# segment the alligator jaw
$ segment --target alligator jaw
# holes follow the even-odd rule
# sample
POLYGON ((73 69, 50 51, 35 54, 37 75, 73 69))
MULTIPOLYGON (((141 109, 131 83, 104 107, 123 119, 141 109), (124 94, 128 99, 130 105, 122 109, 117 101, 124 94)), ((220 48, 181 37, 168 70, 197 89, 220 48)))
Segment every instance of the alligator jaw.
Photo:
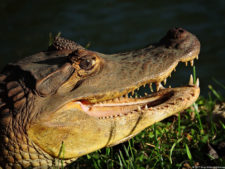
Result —
POLYGON ((170 108, 170 114, 176 113, 177 106, 181 110, 186 108, 191 105, 182 104, 185 102, 191 103, 195 102, 198 97, 200 92, 199 85, 199 79, 197 79, 196 84, 193 84, 193 77, 191 74, 188 86, 173 88, 164 88, 159 82, 160 86, 156 88, 158 92, 156 92, 146 96, 138 98, 128 97, 128 94, 120 97, 104 101, 103 102, 91 103, 88 100, 74 101, 67 104, 62 108, 64 111, 70 109, 78 109, 83 112, 84 112, 90 116, 96 117, 100 119, 117 118, 128 115, 133 113, 140 112, 144 113, 153 111, 153 114, 156 106, 158 110, 159 109, 163 110, 165 109, 167 113, 170 108), (171 105, 174 105, 171 110, 171 105))

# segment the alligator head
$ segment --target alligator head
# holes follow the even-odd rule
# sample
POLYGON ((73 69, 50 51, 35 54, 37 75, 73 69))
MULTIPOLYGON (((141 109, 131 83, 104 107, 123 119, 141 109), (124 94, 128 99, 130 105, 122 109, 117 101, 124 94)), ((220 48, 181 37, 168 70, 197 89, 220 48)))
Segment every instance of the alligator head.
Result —
POLYGON ((88 50, 74 42, 63 38, 57 37, 54 42, 46 52, 41 52, 25 58, 15 63, 8 64, 3 70, 0 77, 0 90, 1 94, 0 103, 0 117, 1 129, 0 133, 1 145, 0 153, 1 165, 4 167, 38 167, 50 166, 54 165, 54 159, 60 158, 59 153, 63 142, 65 148, 64 159, 66 162, 107 146, 111 146, 123 142, 132 137, 147 127, 176 113, 185 109, 194 103, 198 97, 200 91, 198 84, 194 84, 191 77, 189 84, 183 87, 171 88, 164 88, 161 84, 162 81, 166 81, 179 62, 191 62, 193 65, 193 60, 197 58, 200 50, 200 44, 197 38, 192 34, 181 28, 176 28, 170 30, 159 42, 148 46, 144 48, 127 52, 114 54, 104 54, 88 50), (139 97, 132 97, 137 90, 146 85, 150 88, 153 83, 156 84, 156 92, 139 97))

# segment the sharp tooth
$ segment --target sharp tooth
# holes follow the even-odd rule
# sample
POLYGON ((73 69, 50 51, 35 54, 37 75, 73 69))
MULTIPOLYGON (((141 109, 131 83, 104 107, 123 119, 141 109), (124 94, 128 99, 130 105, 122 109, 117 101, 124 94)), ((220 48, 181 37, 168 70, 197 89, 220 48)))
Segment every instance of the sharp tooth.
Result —
POLYGON ((169 85, 169 88, 171 88, 171 85, 169 85))
POLYGON ((176 68, 174 68, 174 72, 176 72, 176 68))
POLYGON ((143 86, 145 89, 146 85, 146 84, 144 84, 143 86))
POLYGON ((144 93, 145 96, 149 95, 147 94, 149 93, 144 93))
POLYGON ((150 90, 151 92, 155 92, 154 91, 152 87, 152 83, 149 84, 150 90))
POLYGON ((132 90, 132 97, 134 94, 134 90, 132 90))
POLYGON ((190 63, 192 67, 194 64, 194 60, 191 60, 190 63))
POLYGON ((188 62, 185 62, 185 66, 188 66, 188 62))
POLYGON ((135 98, 138 98, 137 94, 136 96, 135 94, 135 98))
POLYGON ((163 83, 164 83, 165 86, 167 82, 167 79, 164 79, 163 83))
POLYGON ((193 77, 191 73, 189 81, 189 85, 193 85, 193 77))
POLYGON ((164 88, 160 82, 156 83, 156 90, 159 91, 159 90, 164 89, 164 88))
POLYGON ((159 84, 157 81, 156 86, 156 91, 159 91, 160 82, 159 84))
POLYGON ((138 107, 138 111, 141 111, 141 107, 139 105, 138 107))
POLYGON ((163 85, 160 83, 159 88, 159 90, 165 89, 163 85))
POLYGON ((197 87, 199 87, 200 81, 199 83, 199 78, 197 78, 195 85, 197 87))
POLYGON ((198 54, 196 57, 196 60, 200 59, 199 58, 198 54))
POLYGON ((145 106, 145 110, 149 109, 148 108, 147 103, 145 106))

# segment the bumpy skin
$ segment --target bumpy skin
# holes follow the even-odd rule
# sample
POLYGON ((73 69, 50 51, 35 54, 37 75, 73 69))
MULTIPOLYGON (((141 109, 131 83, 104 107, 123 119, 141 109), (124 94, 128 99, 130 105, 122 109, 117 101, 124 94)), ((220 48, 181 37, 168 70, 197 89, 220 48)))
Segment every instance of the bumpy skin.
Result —
POLYGON ((139 99, 130 99, 126 97, 121 97, 145 84, 154 83, 158 84, 168 77, 175 68, 179 62, 185 62, 193 60, 198 56, 200 48, 200 43, 196 37, 182 28, 176 28, 170 30, 165 37, 157 43, 141 49, 115 54, 104 54, 84 49, 83 47, 72 41, 57 37, 48 51, 38 53, 23 59, 15 63, 9 63, 3 70, 0 75, 0 122, 1 126, 0 135, 0 163, 2 168, 25 168, 29 167, 38 168, 47 168, 54 166, 59 156, 60 149, 63 142, 66 148, 64 158, 66 164, 85 154, 89 153, 106 146, 111 146, 127 140, 132 137, 145 128, 188 107, 198 98, 199 92, 198 86, 191 85, 179 88, 163 89, 152 95, 139 99), (94 112, 94 108, 100 112, 106 109, 105 104, 116 104, 115 110, 119 110, 118 114, 111 114, 107 112, 107 116, 103 114, 94 112), (91 105, 93 107, 87 111, 85 108, 91 105), (145 101, 145 110, 143 107, 141 101, 145 101), (125 107, 124 105, 133 103, 125 107), (125 109, 130 111, 123 112, 125 109))

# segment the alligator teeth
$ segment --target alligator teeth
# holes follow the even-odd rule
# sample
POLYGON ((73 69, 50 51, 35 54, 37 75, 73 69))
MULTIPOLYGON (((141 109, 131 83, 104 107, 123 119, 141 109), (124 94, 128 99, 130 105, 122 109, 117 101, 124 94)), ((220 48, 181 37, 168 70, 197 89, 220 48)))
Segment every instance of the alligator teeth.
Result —
POLYGON ((191 60, 190 63, 192 67, 194 64, 194 60, 191 60))
POLYGON ((145 110, 149 109, 148 108, 147 103, 145 106, 145 110))
POLYGON ((188 62, 185 62, 185 66, 188 66, 188 62))
POLYGON ((200 81, 199 83, 199 78, 197 78, 195 85, 197 87, 199 87, 200 81))
POLYGON ((166 77, 163 82, 164 84, 165 86, 167 82, 167 81, 166 77))
POLYGON ((199 58, 198 54, 196 57, 196 60, 200 59, 199 58))
POLYGON ((174 72, 176 72, 176 68, 174 68, 174 72))
POLYGON ((189 85, 193 85, 193 77, 191 73, 189 81, 189 85))
POLYGON ((152 85, 152 83, 149 84, 149 85, 151 92, 154 92, 152 85))
POLYGON ((159 91, 159 90, 164 89, 164 88, 160 82, 156 83, 156 90, 159 91))

